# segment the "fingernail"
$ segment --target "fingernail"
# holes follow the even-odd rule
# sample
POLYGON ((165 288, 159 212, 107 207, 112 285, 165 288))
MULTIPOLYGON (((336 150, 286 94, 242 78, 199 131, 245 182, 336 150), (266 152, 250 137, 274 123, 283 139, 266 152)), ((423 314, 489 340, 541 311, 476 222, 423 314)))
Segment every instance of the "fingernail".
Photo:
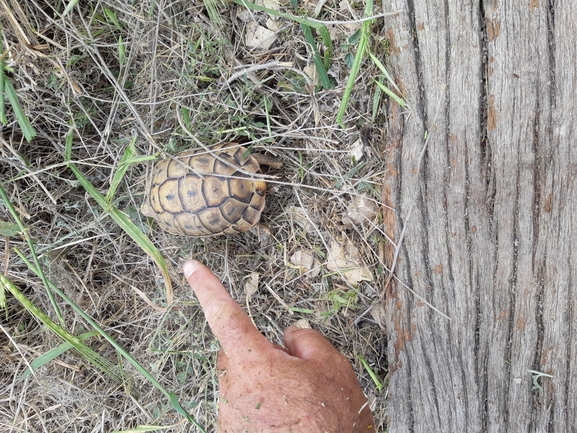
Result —
POLYGON ((185 278, 188 280, 188 279, 198 268, 200 263, 198 261, 194 260, 190 260, 186 262, 185 262, 183 266, 183 270, 185 278))

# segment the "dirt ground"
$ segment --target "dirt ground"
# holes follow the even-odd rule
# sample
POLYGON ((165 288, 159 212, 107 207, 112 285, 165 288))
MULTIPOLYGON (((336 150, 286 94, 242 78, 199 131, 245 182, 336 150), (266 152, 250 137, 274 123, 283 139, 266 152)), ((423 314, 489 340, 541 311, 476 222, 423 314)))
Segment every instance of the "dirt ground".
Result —
MULTIPOLYGON (((387 366, 380 305, 387 272, 382 256, 386 239, 380 218, 381 182, 386 173, 384 159, 387 100, 375 82, 382 74, 368 58, 363 61, 340 125, 337 114, 351 70, 365 5, 360 2, 285 2, 266 1, 266 6, 287 14, 314 17, 327 23, 333 51, 313 28, 314 48, 307 42, 304 27, 294 20, 230 3, 215 5, 211 11, 201 2, 111 1, 66 2, 1 0, 2 56, 6 79, 15 89, 22 113, 6 98, 6 124, 0 127, 0 183, 26 231, 17 227, 6 203, 0 200, 0 230, 5 239, 0 254, 2 273, 37 309, 24 308, 26 303, 7 292, 0 325, 0 430, 8 432, 105 432, 130 430, 143 425, 156 426, 144 431, 201 431, 176 411, 166 396, 97 332, 82 340, 91 353, 62 347, 63 341, 42 318, 42 313, 71 335, 79 336, 95 329, 89 322, 57 294, 52 302, 44 283, 17 252, 40 267, 49 281, 71 299, 71 303, 95 321, 208 431, 214 431, 218 395, 215 362, 219 347, 182 275, 181 264, 190 257, 203 261, 216 273, 262 332, 273 342, 282 343, 282 329, 298 320, 306 320, 350 359, 373 409, 379 431, 385 431, 387 366), (259 229, 232 236, 189 238, 167 234, 139 213, 153 160, 186 149, 238 140, 255 152, 271 155, 283 162, 282 169, 264 169, 268 180, 267 202, 259 229), (170 290, 157 263, 112 216, 115 208, 149 239, 165 261, 174 294, 170 304, 170 290), (115 187, 104 207, 70 169, 70 161, 102 196, 115 187), (314 62, 315 50, 326 62, 329 86, 318 80, 314 62), (18 116, 27 118, 37 135, 29 143, 18 116), (379 390, 368 369, 385 385, 379 390), (61 354, 48 359, 51 350, 61 347, 61 354), (23 375, 34 360, 34 374, 23 375), (125 159, 133 141, 134 154, 125 159)), ((385 63, 388 44, 381 32, 382 18, 372 22, 367 49, 385 63)))

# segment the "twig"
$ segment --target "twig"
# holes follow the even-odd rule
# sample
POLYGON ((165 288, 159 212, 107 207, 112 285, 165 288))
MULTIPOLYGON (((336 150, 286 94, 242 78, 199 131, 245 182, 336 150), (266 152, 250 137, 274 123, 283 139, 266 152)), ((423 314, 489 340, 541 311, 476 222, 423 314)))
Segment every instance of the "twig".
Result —
POLYGON ((226 84, 230 84, 246 74, 259 70, 267 69, 268 70, 276 70, 287 69, 302 75, 310 84, 311 80, 304 72, 293 67, 293 62, 283 62, 273 61, 261 65, 243 66, 236 67, 235 69, 244 68, 240 71, 233 74, 226 82, 226 84))
POLYGON ((397 12, 382 13, 380 14, 354 20, 333 21, 329 21, 319 20, 312 18, 308 18, 308 20, 321 24, 328 25, 338 25, 355 24, 360 23, 371 20, 388 16, 393 16, 398 14, 403 11, 395 11, 397 12))

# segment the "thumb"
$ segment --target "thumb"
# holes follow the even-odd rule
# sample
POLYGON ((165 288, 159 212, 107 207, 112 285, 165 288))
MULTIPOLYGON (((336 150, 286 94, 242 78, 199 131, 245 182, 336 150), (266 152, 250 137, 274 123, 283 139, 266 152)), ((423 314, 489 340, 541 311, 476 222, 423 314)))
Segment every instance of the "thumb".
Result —
POLYGON ((317 360, 333 356, 340 353, 334 347, 324 336, 317 331, 309 328, 303 329, 293 326, 289 326, 284 333, 284 343, 290 355, 297 357, 304 360, 317 360))

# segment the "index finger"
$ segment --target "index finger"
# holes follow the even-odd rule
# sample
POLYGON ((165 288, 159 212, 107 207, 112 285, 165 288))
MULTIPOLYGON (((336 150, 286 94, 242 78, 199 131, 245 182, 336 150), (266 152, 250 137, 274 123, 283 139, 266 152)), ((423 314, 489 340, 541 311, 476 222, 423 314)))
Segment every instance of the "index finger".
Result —
POLYGON ((191 260, 184 263, 183 270, 189 284, 195 293, 204 312, 207 322, 229 357, 245 352, 250 353, 269 347, 273 345, 257 330, 248 316, 240 306, 229 294, 220 281, 206 266, 195 260, 191 260))

